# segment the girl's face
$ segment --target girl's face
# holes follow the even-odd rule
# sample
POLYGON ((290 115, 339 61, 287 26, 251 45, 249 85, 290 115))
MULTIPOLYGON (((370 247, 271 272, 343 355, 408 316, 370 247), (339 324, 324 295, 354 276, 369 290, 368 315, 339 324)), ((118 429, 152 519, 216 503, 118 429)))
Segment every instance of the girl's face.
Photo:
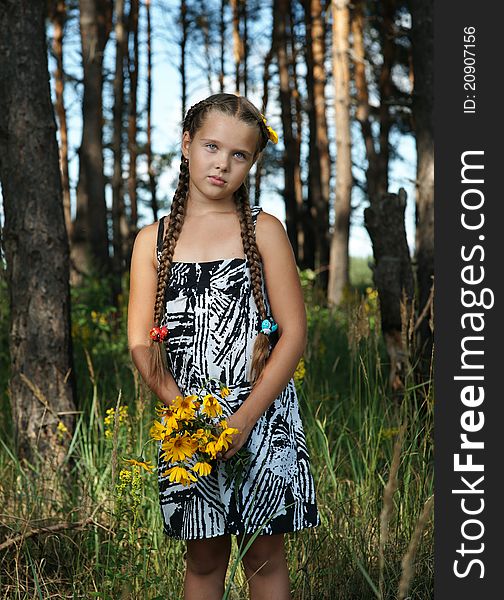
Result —
POLYGON ((182 151, 185 157, 189 159, 190 187, 190 194, 194 196, 201 194, 201 199, 231 199, 233 194, 241 185, 254 162, 260 132, 258 127, 251 126, 236 118, 224 114, 217 110, 211 110, 207 115, 203 124, 191 141, 189 132, 184 131, 182 141, 182 151))

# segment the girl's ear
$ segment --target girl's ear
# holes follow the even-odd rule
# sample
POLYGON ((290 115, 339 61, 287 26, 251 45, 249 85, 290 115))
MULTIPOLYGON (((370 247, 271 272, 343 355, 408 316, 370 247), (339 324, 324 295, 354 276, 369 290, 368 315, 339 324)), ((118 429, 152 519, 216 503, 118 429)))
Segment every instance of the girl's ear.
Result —
POLYGON ((183 154, 185 158, 188 158, 189 151, 189 147, 191 142, 190 134, 187 130, 183 132, 181 147, 182 154, 183 154))

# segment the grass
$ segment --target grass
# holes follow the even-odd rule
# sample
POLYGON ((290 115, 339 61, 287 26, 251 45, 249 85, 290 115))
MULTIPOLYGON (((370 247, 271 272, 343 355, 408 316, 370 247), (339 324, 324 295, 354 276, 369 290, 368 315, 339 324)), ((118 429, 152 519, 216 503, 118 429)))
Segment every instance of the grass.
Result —
MULTIPOLYGON (((286 534, 286 547, 294 600, 354 600, 433 597, 433 537, 431 513, 433 486, 432 398, 427 399, 426 409, 419 413, 415 387, 408 381, 404 402, 398 407, 390 402, 386 388, 388 365, 381 339, 376 298, 372 293, 349 297, 342 309, 332 310, 308 303, 309 341, 304 358, 305 376, 299 368, 296 378, 300 408, 308 444, 321 519, 319 527, 286 534)), ((145 599, 179 600, 183 584, 185 543, 163 535, 155 475, 133 468, 127 482, 120 479, 122 457, 140 456, 148 436, 155 400, 139 380, 125 350, 124 307, 119 313, 120 327, 111 326, 113 308, 103 305, 92 315, 89 306, 99 306, 97 299, 74 298, 74 339, 80 410, 68 451, 74 484, 22 466, 15 456, 7 396, 2 394, 0 461, 0 599, 58 598, 145 599), (128 407, 126 417, 105 425, 106 410, 119 404, 128 407)), ((239 560, 241 551, 234 540, 227 578, 226 600, 247 599, 247 583, 239 560)), ((142 453, 155 464, 155 446, 149 442, 142 453)), ((8 381, 4 363, 1 381, 8 381)), ((362 278, 362 290, 371 284, 362 278)))

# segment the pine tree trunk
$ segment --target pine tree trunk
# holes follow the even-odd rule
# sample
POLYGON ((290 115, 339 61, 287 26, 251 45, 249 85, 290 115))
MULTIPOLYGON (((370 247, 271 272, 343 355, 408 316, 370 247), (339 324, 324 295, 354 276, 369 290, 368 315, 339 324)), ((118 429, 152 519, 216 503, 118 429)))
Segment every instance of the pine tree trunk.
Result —
POLYGON ((381 37, 384 44, 383 53, 383 60, 378 83, 380 92, 379 127, 379 139, 375 142, 371 126, 369 99, 365 68, 366 60, 366 55, 364 43, 364 0, 354 0, 353 7, 352 29, 355 83, 357 97, 356 118, 360 125, 363 138, 368 166, 366 173, 367 195, 370 201, 374 198, 378 198, 388 191, 388 166, 389 160, 388 139, 390 124, 387 102, 390 98, 390 82, 393 52, 393 44, 390 40, 393 34, 389 2, 385 2, 381 37), (378 144, 379 151, 374 150, 378 144))
POLYGON ((328 303, 336 305, 341 303, 345 287, 349 285, 349 254, 348 250, 352 183, 351 158, 350 118, 349 47, 349 0, 339 0, 332 3, 333 17, 333 69, 335 88, 334 102, 335 106, 336 152, 335 220, 331 246, 330 268, 328 294, 328 303))
POLYGON ((297 262, 299 253, 297 234, 297 208, 295 196, 295 142, 293 134, 293 124, 289 69, 287 47, 287 40, 286 21, 288 13, 288 0, 274 0, 274 10, 278 13, 277 28, 275 32, 277 39, 276 45, 277 49, 280 84, 279 96, 280 100, 284 149, 283 165, 284 169, 284 196, 286 219, 286 227, 288 236, 293 249, 294 255, 297 262))
POLYGON ((72 251, 74 264, 79 272, 90 272, 91 267, 105 274, 110 272, 108 248, 107 213, 105 198, 105 184, 102 140, 103 118, 102 105, 103 75, 102 71, 104 50, 110 33, 112 15, 111 2, 104 0, 80 0, 80 24, 82 47, 83 81, 82 122, 82 140, 79 152, 79 180, 77 190, 77 204, 76 217, 73 230, 72 251))
POLYGON ((10 330, 9 334, 11 365, 9 384, 9 394, 19 457, 35 465, 40 459, 44 464, 39 473, 61 469, 67 474, 69 466, 65 461, 74 424, 74 382, 70 328, 69 251, 63 206, 55 119, 50 94, 44 14, 47 3, 41 0, 6 0, 0 4, 0 174, 4 201, 5 221, 3 233, 10 307, 10 330))
POLYGON ((127 40, 125 24, 124 0, 116 0, 115 5, 116 16, 115 21, 116 54, 114 83, 113 132, 113 144, 114 162, 112 182, 112 199, 113 259, 114 283, 113 287, 114 305, 117 305, 117 300, 121 292, 121 281, 124 267, 123 263, 124 257, 124 241, 127 237, 127 226, 125 215, 122 169, 123 154, 122 150, 124 101, 124 66, 127 47, 127 40))
POLYGON ((128 146, 129 162, 128 185, 128 194, 130 206, 130 216, 128 242, 128 246, 126 256, 126 271, 130 270, 131 255, 134 239, 136 235, 138 222, 137 191, 137 120, 138 116, 137 112, 138 76, 139 61, 138 38, 139 0, 131 0, 129 18, 128 34, 132 39, 132 57, 128 56, 129 60, 129 74, 130 90, 128 124, 128 146))
MULTIPOLYGON (((151 195, 151 206, 153 213, 153 220, 158 221, 158 208, 157 197, 156 180, 152 160, 152 127, 151 123, 152 101, 152 38, 151 15, 151 0, 146 0, 147 26, 147 104, 146 108, 147 116, 147 142, 146 146, 147 168, 149 180, 149 187, 151 195)), ((185 80, 183 82, 183 89, 184 91, 185 80)))
MULTIPOLYGON (((188 30, 187 9, 187 5, 186 0, 181 0, 180 9, 181 35, 180 44, 180 65, 179 69, 181 80, 181 109, 182 113, 181 118, 181 122, 183 122, 187 108, 187 84, 186 61, 186 51, 188 30)), ((151 38, 150 34, 148 38, 151 38)))
POLYGON ((58 120, 60 137, 60 164, 62 179, 63 203, 66 227, 69 237, 71 237, 72 231, 71 208, 68 159, 68 140, 66 114, 64 102, 64 80, 63 57, 63 47, 64 29, 66 18, 66 11, 65 0, 55 0, 51 7, 51 19, 53 23, 54 31, 53 50, 56 61, 56 68, 54 72, 55 89, 56 97, 55 107, 58 120))
POLYGON ((239 7, 240 0, 230 0, 232 12, 233 38, 233 56, 235 68, 235 88, 236 94, 240 94, 242 85, 241 68, 243 57, 243 42, 240 33, 240 5, 239 7))
POLYGON ((326 258, 318 261, 321 265, 319 284, 322 289, 327 289, 330 235, 329 230, 330 162, 326 117, 325 82, 325 32, 322 14, 322 6, 320 0, 304 0, 304 6, 306 37, 306 52, 307 110, 309 121, 310 136, 309 155, 308 195, 303 222, 305 231, 304 236, 305 244, 303 266, 315 269, 316 256, 326 258))
POLYGON ((404 221, 404 215, 406 204, 406 192, 401 187, 398 194, 386 194, 374 200, 364 212, 365 225, 372 241, 374 258, 373 277, 375 287, 378 291, 381 319, 381 327, 390 360, 390 370, 389 383, 396 399, 400 401, 403 393, 406 373, 410 367, 410 359, 408 353, 408 330, 412 313, 412 302, 414 290, 414 283, 404 221), (404 298, 404 308, 401 310, 401 302, 404 298))
MULTIPOLYGON (((418 311, 421 314, 430 298, 433 285, 434 269, 434 143, 433 120, 433 1, 421 2, 417 0, 410 0, 409 4, 412 16, 412 47, 414 78, 413 113, 417 152, 416 203, 416 248, 417 278, 419 294, 418 311)), ((433 333, 429 325, 432 305, 419 327, 419 357, 417 373, 419 381, 425 382, 432 375, 430 371, 433 343, 433 333)))
POLYGON ((219 81, 219 89, 220 93, 224 93, 225 64, 225 35, 226 31, 225 14, 225 10, 226 0, 221 0, 220 5, 219 26, 220 58, 219 81))
POLYGON ((304 243, 304 227, 299 216, 303 214, 304 207, 300 159, 301 153, 302 131, 302 115, 303 109, 298 85, 297 66, 297 52, 295 40, 295 31, 293 9, 292 3, 289 3, 289 11, 288 15, 289 29, 287 48, 287 57, 291 79, 290 89, 291 89, 292 102, 295 118, 295 131, 293 134, 295 153, 294 158, 294 185, 296 209, 297 244, 298 252, 297 260, 301 263, 301 254, 304 243))

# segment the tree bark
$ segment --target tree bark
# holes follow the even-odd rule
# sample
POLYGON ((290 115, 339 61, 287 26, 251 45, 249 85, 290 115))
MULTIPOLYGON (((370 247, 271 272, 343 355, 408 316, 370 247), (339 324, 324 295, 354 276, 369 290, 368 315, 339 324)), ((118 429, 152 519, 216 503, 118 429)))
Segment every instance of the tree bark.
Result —
POLYGON ((117 305, 118 298, 122 291, 121 283, 124 266, 124 242, 128 236, 128 229, 125 214, 123 182, 122 172, 123 162, 123 142, 124 86, 124 66, 127 47, 127 38, 125 24, 124 0, 116 0, 115 5, 116 16, 115 23, 116 53, 114 82, 113 86, 114 94, 113 119, 113 146, 114 162, 112 182, 112 219, 113 241, 113 260, 114 282, 113 287, 114 305, 117 305))
POLYGON ((373 280, 378 293, 381 317, 381 326, 391 364, 389 382, 396 399, 400 399, 404 390, 404 383, 406 372, 409 367, 408 342, 408 329, 410 325, 414 287, 414 282, 404 222, 404 216, 407 195, 401 187, 398 194, 386 194, 373 200, 370 206, 364 210, 365 225, 372 241, 374 259, 373 280), (401 311, 401 300, 405 297, 405 308, 401 311))
POLYGON ((280 99, 284 149, 283 163, 284 167, 284 197, 286 217, 286 225, 287 233, 297 262, 299 254, 297 231, 297 209, 295 193, 295 161, 296 149, 292 126, 293 122, 287 43, 286 21, 288 14, 288 0, 274 0, 274 9, 278 16, 277 22, 278 26, 275 32, 278 41, 276 42, 280 83, 279 95, 280 99))
MULTIPOLYGON (((413 115, 417 152, 416 205, 416 252, 419 314, 421 314, 430 298, 434 275, 434 146, 433 111, 433 1, 421 2, 417 0, 410 0, 409 4, 412 17, 412 51, 414 76, 413 115)), ((430 310, 426 310, 426 315, 419 326, 418 355, 418 373, 420 381, 424 382, 431 377, 433 338, 433 333, 429 325, 430 310)))
POLYGON ((230 3, 232 10, 233 40, 233 56, 235 68, 235 88, 236 94, 240 94, 242 86, 241 67, 244 52, 243 41, 240 35, 240 0, 230 0, 230 3))
POLYGON ((17 449, 20 458, 36 465, 41 461, 53 471, 60 468, 67 474, 68 466, 65 460, 74 424, 74 382, 70 328, 69 249, 64 215, 55 119, 50 94, 44 15, 46 4, 43 0, 6 0, 0 4, 0 176, 4 198, 5 224, 3 233, 10 307, 10 345, 11 367, 9 386, 17 449), (61 421, 68 431, 59 437, 58 425, 61 421))
POLYGON ((332 3, 333 17, 333 68, 335 91, 334 101, 335 105, 336 153, 336 184, 334 208, 335 212, 334 228, 331 245, 330 268, 328 294, 328 303, 339 306, 343 298, 344 289, 349 285, 349 253, 348 249, 351 206, 352 175, 351 166, 350 102, 349 45, 349 0, 337 0, 332 3))
POLYGON ((63 56, 63 46, 64 30, 66 19, 66 11, 65 0, 53 0, 50 10, 50 14, 54 29, 53 50, 56 61, 56 68, 54 72, 55 91, 56 97, 55 107, 59 125, 60 141, 60 166, 62 178, 63 204, 66 228, 70 238, 72 233, 71 206, 68 159, 68 139, 66 113, 64 102, 64 79, 63 56))
POLYGON ((91 271, 91 263, 96 271, 107 275, 110 271, 110 264, 108 250, 107 215, 102 140, 103 117, 102 108, 103 77, 102 70, 104 50, 109 36, 112 20, 112 3, 108 0, 80 0, 80 24, 82 47, 83 81, 84 86, 82 108, 83 123, 82 140, 79 152, 79 180, 77 190, 77 204, 76 217, 73 230, 72 255, 77 271, 87 273, 91 271))
POLYGON ((322 5, 320 0, 304 0, 306 40, 306 71, 307 93, 307 110, 310 130, 309 155, 308 196, 303 220, 304 228, 304 246, 302 265, 315 269, 316 256, 323 257, 319 279, 319 284, 322 289, 327 289, 329 260, 329 243, 330 160, 326 116, 325 83, 325 34, 322 5))
POLYGON ((380 70, 378 85, 380 96, 380 106, 378 110, 378 119, 379 129, 378 140, 374 140, 371 124, 371 115, 365 70, 366 54, 364 43, 364 0, 355 0, 353 7, 352 29, 355 83, 357 97, 356 116, 361 128, 368 165, 366 172, 367 195, 369 199, 380 197, 388 191, 389 143, 390 122, 389 109, 389 103, 392 91, 391 80, 391 73, 394 54, 393 16, 395 4, 395 0, 385 0, 380 5, 383 12, 380 32, 383 60, 380 70))
POLYGON ((225 15, 225 10, 226 0, 221 0, 220 5, 219 31, 220 39, 220 59, 219 82, 219 89, 220 93, 224 93, 225 64, 225 34, 226 30, 225 15))
POLYGON ((129 72, 130 90, 128 124, 128 146, 129 162, 128 185, 128 193, 130 208, 128 247, 126 258, 126 270, 130 271, 131 254, 134 241, 137 232, 138 220, 137 193, 137 124, 138 112, 137 105, 139 60, 138 37, 139 0, 131 0, 129 18, 128 34, 132 39, 132 56, 128 55, 129 61, 129 72))
MULTIPOLYGON (((181 80, 181 109, 182 113, 181 118, 181 122, 183 123, 187 108, 187 84, 186 61, 186 51, 188 31, 187 6, 186 0, 181 0, 180 9, 181 36, 180 41, 180 65, 179 69, 181 80)), ((150 17, 149 19, 149 29, 150 27, 150 17)), ((149 35, 149 39, 151 39, 151 35, 149 35)), ((149 12, 149 18, 150 16, 150 10, 149 12)))
MULTIPOLYGON (((151 206, 153 213, 153 220, 158 221, 158 215, 157 189, 152 157, 152 126, 151 122, 152 102, 152 38, 151 15, 151 0, 146 0, 147 28, 147 101, 146 105, 147 119, 147 142, 146 146, 147 164, 147 168, 149 180, 149 185, 151 196, 151 206)), ((183 90, 185 84, 183 81, 183 90)))

